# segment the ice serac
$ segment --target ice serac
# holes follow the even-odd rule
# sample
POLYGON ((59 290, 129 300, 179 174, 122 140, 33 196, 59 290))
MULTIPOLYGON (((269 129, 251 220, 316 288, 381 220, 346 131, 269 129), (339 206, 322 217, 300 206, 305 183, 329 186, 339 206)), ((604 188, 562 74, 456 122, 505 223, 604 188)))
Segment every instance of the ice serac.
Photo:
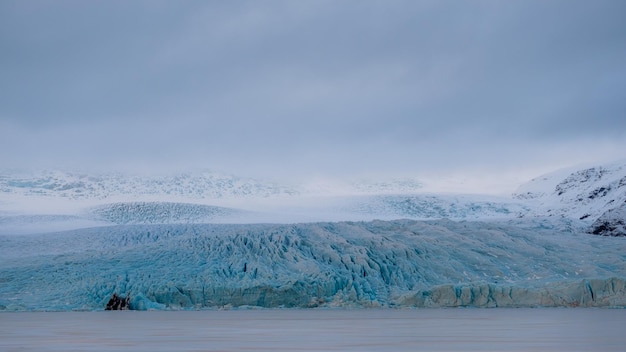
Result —
POLYGON ((270 307, 305 307, 474 306, 483 307, 520 306, 626 306, 626 291, 624 284, 626 238, 593 236, 567 231, 550 223, 527 220, 496 222, 395 220, 363 222, 330 222, 284 225, 229 225, 209 224, 169 225, 123 225, 36 235, 0 236, 0 306, 8 310, 43 310, 102 309, 114 293, 129 298, 130 309, 192 309, 247 306, 270 307))
POLYGON ((244 212, 228 208, 198 204, 165 202, 117 202, 119 203, 106 204, 94 207, 88 211, 95 220, 104 221, 116 224, 170 224, 205 223, 213 221, 216 219, 243 213, 244 212))

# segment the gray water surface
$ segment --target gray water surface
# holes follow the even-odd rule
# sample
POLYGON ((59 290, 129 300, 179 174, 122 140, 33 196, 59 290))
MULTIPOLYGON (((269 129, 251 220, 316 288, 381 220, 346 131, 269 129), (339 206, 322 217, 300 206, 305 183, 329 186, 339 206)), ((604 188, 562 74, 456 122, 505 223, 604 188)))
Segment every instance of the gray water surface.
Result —
POLYGON ((92 312, 0 312, 0 351, 276 351, 624 351, 626 347, 626 310, 610 309, 362 309, 355 310, 235 310, 213 311, 158 311, 138 312, 134 311, 92 312))

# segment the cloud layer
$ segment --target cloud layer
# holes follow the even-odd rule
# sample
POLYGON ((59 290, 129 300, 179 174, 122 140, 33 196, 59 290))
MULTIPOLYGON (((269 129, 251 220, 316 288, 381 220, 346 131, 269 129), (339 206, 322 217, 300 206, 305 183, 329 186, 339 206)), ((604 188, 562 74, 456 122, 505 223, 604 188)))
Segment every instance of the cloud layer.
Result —
POLYGON ((265 175, 358 174, 480 173, 485 170, 542 170, 581 162, 625 158, 626 145, 626 4, 622 1, 530 1, 263 1, 216 2, 194 1, 4 1, 0 3, 0 140, 1 164, 27 166, 66 164, 104 168, 133 167, 164 169, 199 167, 265 175))

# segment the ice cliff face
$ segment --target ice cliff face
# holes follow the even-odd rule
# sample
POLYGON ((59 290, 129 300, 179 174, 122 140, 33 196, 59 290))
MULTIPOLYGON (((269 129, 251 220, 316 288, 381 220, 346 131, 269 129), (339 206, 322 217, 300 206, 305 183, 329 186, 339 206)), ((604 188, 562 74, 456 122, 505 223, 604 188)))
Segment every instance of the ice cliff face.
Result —
POLYGON ((129 298, 132 309, 190 309, 238 306, 289 307, 345 306, 356 307, 387 306, 626 306, 626 293, 623 277, 626 272, 625 238, 609 238, 572 233, 531 221, 522 224, 442 221, 428 222, 399 220, 393 221, 318 223, 287 225, 141 225, 105 227, 29 236, 0 236, 0 310, 40 310, 103 309, 113 294, 129 298))

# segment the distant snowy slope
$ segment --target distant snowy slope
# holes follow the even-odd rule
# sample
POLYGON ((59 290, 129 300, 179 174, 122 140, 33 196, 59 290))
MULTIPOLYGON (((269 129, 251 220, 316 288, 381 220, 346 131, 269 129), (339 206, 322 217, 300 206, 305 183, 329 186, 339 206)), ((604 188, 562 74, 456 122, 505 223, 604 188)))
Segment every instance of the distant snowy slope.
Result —
POLYGON ((34 196, 80 200, 89 199, 101 200, 108 199, 122 199, 127 201, 154 199, 155 197, 168 198, 159 200, 184 199, 189 200, 235 198, 260 198, 307 195, 356 195, 379 194, 409 194, 418 192, 422 186, 418 180, 411 178, 404 178, 384 180, 358 180, 313 182, 286 185, 271 181, 240 177, 210 172, 192 172, 173 174, 137 175, 118 173, 82 173, 53 170, 30 172, 5 171, 0 171, 0 195, 34 196))
POLYGON ((0 234, 45 232, 106 224, 133 224, 250 223, 283 223, 350 220, 355 221, 406 219, 432 219, 477 220, 549 217, 570 219, 573 227, 591 233, 615 236, 626 235, 622 208, 626 201, 626 162, 598 166, 590 168, 561 170, 537 178, 519 187, 513 197, 501 197, 481 195, 441 194, 420 193, 422 185, 416 178, 347 181, 320 180, 310 183, 283 185, 276 182, 248 179, 207 172, 143 176, 116 174, 86 174, 55 171, 28 173, 0 172, 0 224, 0 234))
POLYGON ((622 208, 626 200, 626 163, 614 163, 578 170, 562 170, 533 179, 528 183, 519 187, 514 196, 518 199, 527 201, 530 207, 529 216, 561 216, 580 220, 589 225, 601 217, 616 216, 623 213, 612 210, 622 208))
POLYGON ((509 199, 492 197, 453 195, 415 195, 390 195, 319 197, 292 197, 270 200, 248 199, 227 207, 204 204, 200 199, 198 203, 153 201, 115 202, 111 203, 103 201, 94 205, 86 205, 66 214, 12 214, 0 215, 0 234, 40 233, 73 229, 93 226, 133 224, 187 224, 210 223, 284 223, 330 221, 357 221, 405 219, 441 219, 468 220, 511 219, 528 210, 523 203, 509 199))
POLYGON ((287 186, 268 181, 260 181, 206 172, 171 175, 138 176, 114 173, 104 174, 91 174, 53 171, 27 173, 9 172, 0 173, 0 211, 7 215, 0 217, 0 234, 46 232, 107 224, 130 224, 251 223, 255 222, 276 223, 327 221, 389 219, 407 218, 414 219, 481 219, 511 217, 524 210, 520 201, 486 196, 452 196, 419 194, 422 184, 415 178, 395 178, 384 180, 326 180, 287 186))
POLYGON ((0 192, 11 195, 57 197, 73 199, 91 199, 124 198, 130 200, 137 197, 156 196, 173 198, 200 199, 218 199, 228 197, 267 197, 281 195, 288 195, 298 192, 291 187, 278 185, 273 183, 208 172, 188 173, 148 176, 123 174, 119 173, 99 174, 78 173, 58 171, 22 172, 5 172, 0 175, 0 192))
POLYGON ((390 306, 428 307, 451 306, 509 307, 528 306, 626 306, 626 256, 626 238, 606 238, 566 232, 527 220, 523 226, 494 223, 438 221, 430 222, 400 220, 394 221, 320 223, 285 225, 141 225, 96 228, 49 234, 18 236, 0 236, 0 310, 102 310, 112 293, 129 297, 133 309, 182 309, 239 306, 286 307, 346 306, 351 307, 390 306))

